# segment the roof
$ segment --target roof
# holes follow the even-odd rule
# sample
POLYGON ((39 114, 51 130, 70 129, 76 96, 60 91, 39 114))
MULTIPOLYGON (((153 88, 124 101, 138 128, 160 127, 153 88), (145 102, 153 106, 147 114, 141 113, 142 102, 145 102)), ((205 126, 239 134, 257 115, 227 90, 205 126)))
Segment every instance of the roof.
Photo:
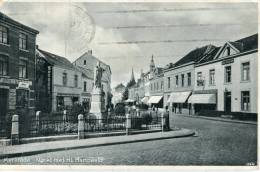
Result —
POLYGON ((82 75, 88 78, 93 79, 94 79, 94 71, 89 69, 84 68, 79 66, 75 66, 75 68, 77 68, 80 72, 81 70, 82 75))
POLYGON ((191 51, 186 55, 174 64, 174 68, 175 67, 186 64, 192 62, 196 62, 200 60, 203 56, 214 49, 216 47, 213 45, 208 45, 198 48, 195 49, 191 51))
POLYGON ((258 47, 258 33, 255 34, 244 38, 243 38, 233 42, 230 42, 231 44, 241 52, 243 52, 255 49, 259 48, 258 47))
MULTIPOLYGON (((88 51, 83 54, 73 62, 74 64, 80 59, 82 58, 86 58, 90 59, 88 61, 89 63, 91 58, 94 62, 95 60, 95 64, 92 64, 95 66, 96 65, 96 61, 99 61, 102 68, 104 68, 104 69, 109 71, 111 74, 111 70, 110 66, 105 63, 96 57, 92 55, 92 51, 90 54, 90 51, 88 51)), ((90 66, 93 68, 94 68, 92 65, 90 66)))
POLYGON ((0 20, 2 20, 9 23, 21 28, 21 29, 29 31, 34 33, 35 34, 39 34, 39 31, 23 24, 15 20, 1 12, 0 13, 0 20))
POLYGON ((207 54, 202 58, 201 59, 198 63, 203 63, 209 61, 214 60, 215 55, 216 55, 221 47, 215 47, 212 51, 207 54))
POLYGON ((67 59, 65 57, 59 56, 43 50, 38 49, 39 52, 43 55, 44 55, 44 58, 52 65, 60 66, 61 67, 71 69, 75 69, 74 65, 67 59))
POLYGON ((125 86, 121 83, 119 84, 114 88, 116 89, 125 88, 125 86))

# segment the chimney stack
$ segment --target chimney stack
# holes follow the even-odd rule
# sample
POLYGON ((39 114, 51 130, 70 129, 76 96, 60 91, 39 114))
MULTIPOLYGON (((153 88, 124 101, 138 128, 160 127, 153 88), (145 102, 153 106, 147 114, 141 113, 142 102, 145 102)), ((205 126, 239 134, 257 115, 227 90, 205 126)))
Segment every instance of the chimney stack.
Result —
POLYGON ((92 50, 88 50, 88 54, 92 55, 92 50))

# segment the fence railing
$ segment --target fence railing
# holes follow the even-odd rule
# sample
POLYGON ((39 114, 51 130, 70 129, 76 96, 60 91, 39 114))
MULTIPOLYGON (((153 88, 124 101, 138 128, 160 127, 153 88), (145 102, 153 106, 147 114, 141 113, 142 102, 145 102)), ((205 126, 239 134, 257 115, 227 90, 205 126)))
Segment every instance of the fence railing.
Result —
POLYGON ((13 136, 13 128, 17 134, 19 138, 38 137, 44 136, 67 135, 80 135, 82 139, 87 135, 93 133, 100 133, 119 132, 129 134, 129 132, 139 130, 150 130, 161 129, 163 132, 164 128, 169 129, 169 116, 161 115, 148 115, 140 117, 141 116, 132 116, 128 114, 125 116, 108 116, 105 118, 100 119, 94 118, 90 116, 84 118, 84 115, 79 115, 78 120, 72 119, 74 120, 66 119, 67 120, 40 119, 38 114, 37 118, 29 119, 19 119, 19 115, 14 115, 12 121, 8 122, 2 120, 0 124, 1 129, 0 134, 0 138, 12 138, 11 135, 13 136))

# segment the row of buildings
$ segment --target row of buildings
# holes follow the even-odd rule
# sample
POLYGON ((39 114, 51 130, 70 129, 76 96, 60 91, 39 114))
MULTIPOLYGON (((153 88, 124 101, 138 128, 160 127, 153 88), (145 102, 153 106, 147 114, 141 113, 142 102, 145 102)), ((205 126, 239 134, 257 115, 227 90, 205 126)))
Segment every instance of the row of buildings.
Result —
MULTIPOLYGON (((67 107, 72 105, 77 102, 82 103, 86 109, 89 109, 91 99, 91 95, 94 79, 94 69, 98 61, 101 61, 93 56, 91 50, 85 53, 72 63, 64 57, 59 56, 39 48, 36 43, 36 38, 39 33, 37 30, 20 23, 0 12, 0 110, 0 121, 4 121, 11 118, 12 114, 17 114, 23 116, 23 118, 29 118, 38 110, 45 112, 53 112, 60 111, 67 107)), ((109 102, 109 97, 111 97, 111 91, 110 87, 111 81, 111 73, 110 66, 102 62, 101 65, 105 70, 102 78, 103 98, 106 106, 109 102)))
POLYGON ((179 113, 193 114, 205 110, 213 110, 231 112, 257 113, 257 105, 258 93, 257 89, 258 73, 258 59, 258 34, 256 34, 234 41, 228 41, 223 45, 218 47, 213 45, 208 45, 194 49, 175 63, 170 63, 163 68, 156 67, 154 61, 154 57, 151 58, 150 66, 150 70, 144 74, 142 71, 140 77, 135 85, 129 88, 129 99, 133 99, 140 104, 142 103, 157 107, 169 107, 172 112, 179 113))

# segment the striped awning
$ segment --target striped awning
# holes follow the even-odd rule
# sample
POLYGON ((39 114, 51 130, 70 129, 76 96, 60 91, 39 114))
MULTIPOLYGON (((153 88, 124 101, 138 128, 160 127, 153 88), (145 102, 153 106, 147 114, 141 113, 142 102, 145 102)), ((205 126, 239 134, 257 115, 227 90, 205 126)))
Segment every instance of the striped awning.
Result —
POLYGON ((155 104, 159 103, 159 102, 162 98, 164 96, 151 96, 148 101, 147 103, 150 104, 154 103, 155 104))
POLYGON ((188 91, 184 92, 175 92, 171 93, 170 97, 167 102, 168 103, 185 103, 190 95, 191 93, 191 91, 188 91))
POLYGON ((197 104, 216 104, 216 94, 194 94, 192 95, 191 95, 188 101, 188 103, 197 104))

